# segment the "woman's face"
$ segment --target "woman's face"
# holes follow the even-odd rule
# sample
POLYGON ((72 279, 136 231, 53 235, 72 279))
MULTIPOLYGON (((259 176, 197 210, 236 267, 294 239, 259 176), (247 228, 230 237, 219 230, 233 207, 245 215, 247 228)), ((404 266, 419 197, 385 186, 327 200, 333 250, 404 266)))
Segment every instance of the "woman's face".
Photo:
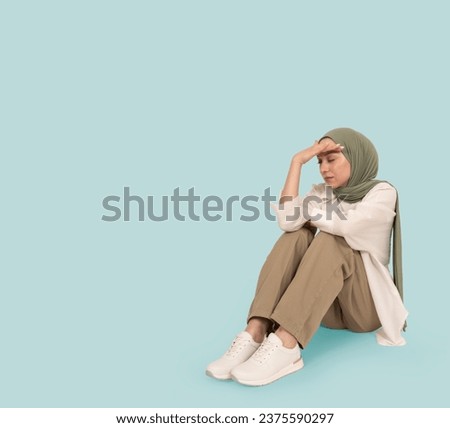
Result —
MULTIPOLYGON (((339 149, 322 153, 317 156, 320 167, 320 172, 326 184, 331 186, 333 189, 346 186, 349 180, 351 171, 351 166, 349 162, 341 152, 339 149)), ((327 137, 325 140, 330 140, 327 137)))

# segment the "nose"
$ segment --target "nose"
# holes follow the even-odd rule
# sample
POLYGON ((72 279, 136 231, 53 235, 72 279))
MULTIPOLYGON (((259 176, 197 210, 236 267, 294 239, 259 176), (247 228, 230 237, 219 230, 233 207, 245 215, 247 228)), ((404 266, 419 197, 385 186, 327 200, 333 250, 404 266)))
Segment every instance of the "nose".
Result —
POLYGON ((321 175, 324 175, 328 170, 328 166, 326 162, 324 161, 322 161, 320 165, 320 171, 321 175))

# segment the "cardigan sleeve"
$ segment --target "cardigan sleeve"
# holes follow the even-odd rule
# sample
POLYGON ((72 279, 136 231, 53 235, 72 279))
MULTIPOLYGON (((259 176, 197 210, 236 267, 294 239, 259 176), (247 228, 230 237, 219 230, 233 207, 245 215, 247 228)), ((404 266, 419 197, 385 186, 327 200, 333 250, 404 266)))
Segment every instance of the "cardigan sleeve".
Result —
POLYGON ((361 202, 351 204, 348 210, 345 214, 341 211, 336 211, 331 209, 315 208, 311 209, 311 223, 323 231, 336 235, 344 237, 347 242, 352 249, 360 251, 367 251, 373 254, 384 264, 389 263, 389 249, 390 235, 395 215, 395 206, 397 195, 396 191, 392 186, 387 183, 380 183, 368 192, 361 202))
MULTIPOLYGON (((283 231, 290 232, 298 230, 310 219, 309 214, 313 208, 319 209, 322 201, 322 192, 323 186, 319 185, 314 185, 310 191, 301 198, 298 196, 289 201, 287 201, 282 204, 271 204, 271 206, 275 212, 279 226, 283 231)), ((278 199, 279 200, 281 196, 281 191, 278 199)))

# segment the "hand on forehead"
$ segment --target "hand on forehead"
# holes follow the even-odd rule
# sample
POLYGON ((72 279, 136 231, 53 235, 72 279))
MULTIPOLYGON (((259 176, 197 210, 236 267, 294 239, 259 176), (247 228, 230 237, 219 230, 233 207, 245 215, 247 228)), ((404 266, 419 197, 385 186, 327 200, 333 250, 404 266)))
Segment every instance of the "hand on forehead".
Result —
POLYGON ((343 146, 335 142, 335 141, 328 137, 323 138, 317 142, 317 144, 320 149, 320 151, 317 155, 318 158, 325 156, 329 154, 338 154, 342 152, 343 146))

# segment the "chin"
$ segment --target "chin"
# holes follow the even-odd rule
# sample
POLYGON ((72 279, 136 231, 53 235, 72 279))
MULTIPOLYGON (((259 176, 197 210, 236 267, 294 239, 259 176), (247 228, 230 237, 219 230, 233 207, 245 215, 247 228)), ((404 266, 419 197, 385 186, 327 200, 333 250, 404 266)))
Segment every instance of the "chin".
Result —
POLYGON ((335 189, 339 187, 339 186, 334 185, 336 184, 327 183, 325 180, 325 185, 332 188, 333 189, 335 189))

